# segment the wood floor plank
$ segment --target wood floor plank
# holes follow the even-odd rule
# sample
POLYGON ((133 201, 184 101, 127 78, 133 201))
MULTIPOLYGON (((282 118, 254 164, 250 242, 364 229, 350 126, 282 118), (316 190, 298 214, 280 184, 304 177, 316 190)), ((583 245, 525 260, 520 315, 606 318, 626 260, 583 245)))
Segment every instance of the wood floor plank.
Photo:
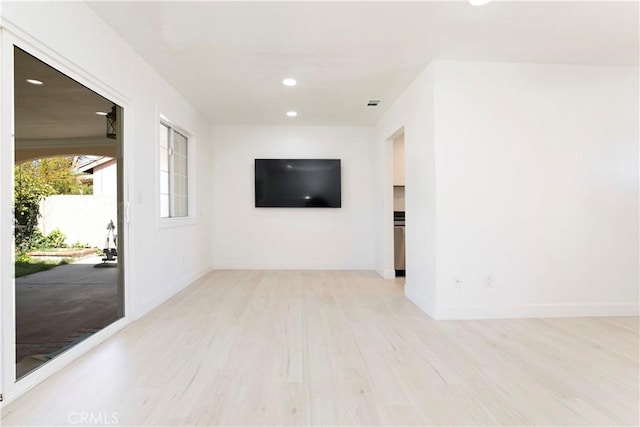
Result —
POLYGON ((362 271, 215 271, 205 277, 3 409, 1 425, 70 425, 77 413, 115 415, 120 425, 585 425, 639 425, 639 366, 638 362, 639 318, 602 318, 433 321, 404 297, 402 281, 380 279, 375 273, 362 271))

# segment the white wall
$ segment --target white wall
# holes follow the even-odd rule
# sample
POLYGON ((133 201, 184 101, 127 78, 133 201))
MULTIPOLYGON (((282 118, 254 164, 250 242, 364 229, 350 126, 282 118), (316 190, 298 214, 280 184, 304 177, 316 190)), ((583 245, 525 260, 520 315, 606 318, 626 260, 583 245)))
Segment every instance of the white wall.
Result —
POLYGON ((214 201, 213 214, 214 269, 372 269, 374 248, 373 227, 374 208, 372 202, 373 185, 370 146, 372 135, 370 128, 352 127, 215 126, 213 130, 214 148, 211 160, 213 171, 212 197, 214 201), (312 208, 306 209, 254 208, 254 158, 341 158, 342 176, 342 208, 312 208))
POLYGON ((72 2, 8 3, 3 6, 3 19, 8 28, 23 32, 44 45, 77 71, 86 74, 124 97, 129 105, 125 112, 125 139, 129 179, 131 227, 130 246, 132 277, 131 284, 133 293, 132 310, 138 315, 147 311, 190 282, 194 277, 207 271, 210 266, 211 254, 209 215, 205 214, 210 203, 209 177, 210 124, 183 99, 172 87, 131 48, 126 44, 85 4, 72 2), (160 229, 156 220, 159 216, 157 158, 158 124, 161 113, 193 135, 191 142, 194 146, 196 191, 197 219, 193 224, 185 227, 160 229))
MULTIPOLYGON (((115 196, 80 195, 53 195, 42 200, 40 204, 40 217, 38 223, 40 231, 46 235, 58 228, 66 237, 66 244, 71 245, 77 242, 101 249, 104 248, 107 235, 107 226, 111 220, 117 225, 117 200, 115 196)), ((116 235, 120 233, 116 228, 116 235)))
POLYGON ((435 315, 436 297, 436 233, 435 224, 436 200, 434 132, 433 115, 433 70, 429 65, 389 109, 375 127, 374 162, 376 173, 375 195, 376 213, 374 227, 376 247, 375 261, 377 273, 388 278, 394 276, 393 241, 393 139, 404 131, 405 167, 406 257, 406 276, 405 293, 413 302, 430 315, 435 315))
POLYGON ((438 61, 432 63, 393 105, 376 126, 376 202, 383 207, 376 220, 376 269, 385 275, 391 265, 391 222, 387 219, 391 198, 386 189, 390 187, 391 137, 404 126, 406 150, 407 297, 435 318, 638 315, 639 261, 638 68, 545 65, 438 61), (462 281, 460 288, 454 286, 456 278, 462 281))
POLYGON ((400 134, 400 135, 393 139, 393 159, 394 157, 393 176, 394 176, 393 181, 394 186, 405 186, 405 180, 404 165, 405 161, 404 142, 404 134, 400 134))
POLYGON ((93 179, 93 195, 100 196, 117 196, 117 164, 115 159, 103 164, 95 167, 92 175, 93 179))
POLYGON ((482 317, 637 314, 639 277, 638 170, 638 68, 456 62, 438 62, 435 67, 435 119, 436 127, 438 298, 436 318, 482 317), (454 276, 462 278, 464 284, 458 289, 453 287, 454 276), (485 288, 486 276, 492 276, 493 288, 485 288))
MULTIPOLYGON (((3 43, 13 40, 23 48, 105 96, 113 98, 124 106, 125 164, 128 186, 125 190, 129 198, 129 235, 119 237, 128 239, 126 272, 128 280, 126 284, 130 297, 126 305, 127 314, 134 318, 146 313, 208 271, 211 265, 210 166, 211 125, 196 111, 154 70, 85 4, 77 2, 44 2, 40 3, 4 2, 2 9, 3 43), (194 219, 174 228, 161 228, 158 219, 159 215, 157 159, 158 124, 161 113, 191 134, 194 176, 192 189, 195 194, 194 219)), ((9 387, 13 387, 9 352, 6 346, 3 353, 9 361, 3 361, 4 392, 10 393, 9 387)), ((12 86, 10 68, 4 62, 12 57, 3 45, 3 91, 12 86)), ((12 343, 11 327, 4 325, 4 345, 12 343)), ((2 179, 2 194, 11 194, 11 180, 2 179)), ((12 145, 3 127, 2 140, 3 151, 12 145)), ((2 118, 11 117, 11 105, 3 102, 2 118)), ((10 170, 12 166, 9 157, 2 157, 1 170, 10 170)), ((11 268, 11 260, 3 256, 2 269, 11 268)), ((4 237, 0 243, 4 248, 12 243, 4 237)), ((8 236, 4 227, 1 236, 8 236)), ((12 317, 4 313, 4 320, 12 317)))

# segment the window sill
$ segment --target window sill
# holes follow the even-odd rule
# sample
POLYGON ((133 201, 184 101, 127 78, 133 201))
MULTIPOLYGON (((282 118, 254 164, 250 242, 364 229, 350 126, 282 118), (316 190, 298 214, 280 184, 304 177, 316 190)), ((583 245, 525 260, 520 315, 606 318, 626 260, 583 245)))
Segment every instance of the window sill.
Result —
POLYGON ((171 228, 192 226, 196 224, 196 221, 194 217, 175 217, 171 218, 159 218, 158 229, 164 229, 171 228))

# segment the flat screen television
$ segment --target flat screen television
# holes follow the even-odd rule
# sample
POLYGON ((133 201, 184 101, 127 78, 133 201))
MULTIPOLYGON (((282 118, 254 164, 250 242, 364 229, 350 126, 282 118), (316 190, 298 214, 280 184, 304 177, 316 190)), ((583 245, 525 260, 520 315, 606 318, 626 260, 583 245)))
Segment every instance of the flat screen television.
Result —
POLYGON ((341 208, 341 161, 337 159, 255 159, 255 207, 309 208, 341 208))

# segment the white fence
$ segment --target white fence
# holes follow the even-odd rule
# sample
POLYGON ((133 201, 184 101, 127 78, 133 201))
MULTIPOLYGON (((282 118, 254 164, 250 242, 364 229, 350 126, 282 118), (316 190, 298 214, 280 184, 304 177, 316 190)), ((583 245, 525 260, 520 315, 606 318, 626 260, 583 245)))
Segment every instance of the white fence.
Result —
MULTIPOLYGON (((40 204, 40 211, 39 228, 45 235, 57 228, 66 235, 66 244, 71 245, 78 242, 99 248, 104 248, 107 231, 107 224, 112 220, 117 226, 117 201, 116 196, 72 195, 54 195, 46 198, 40 204)), ((117 228, 114 233, 118 234, 117 228)))

